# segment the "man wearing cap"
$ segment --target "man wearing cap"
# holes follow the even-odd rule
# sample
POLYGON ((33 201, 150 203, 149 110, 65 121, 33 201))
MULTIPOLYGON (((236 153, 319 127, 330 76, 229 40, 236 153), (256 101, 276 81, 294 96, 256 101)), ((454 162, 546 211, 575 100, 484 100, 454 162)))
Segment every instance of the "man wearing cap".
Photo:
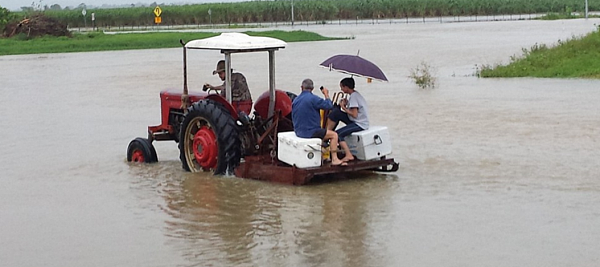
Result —
MULTIPOLYGON (((252 100, 250 92, 247 84, 246 79, 243 74, 239 73, 235 73, 231 72, 232 104, 237 111, 244 111, 249 116, 252 105, 252 100)), ((218 86, 213 86, 207 83, 204 85, 204 90, 210 89, 215 90, 220 90, 220 95, 226 98, 225 71, 225 60, 220 60, 217 64, 216 70, 213 71, 213 75, 218 74, 220 79, 224 81, 222 85, 218 86)))
POLYGON ((324 129, 320 127, 320 109, 330 110, 333 108, 333 104, 330 99, 328 90, 324 88, 321 90, 326 99, 322 99, 312 93, 314 87, 312 79, 304 79, 301 86, 303 92, 294 99, 292 106, 292 120, 294 127, 295 134, 301 138, 319 138, 325 141, 330 141, 331 159, 331 165, 348 165, 339 159, 336 152, 338 144, 338 136, 335 131, 324 129))

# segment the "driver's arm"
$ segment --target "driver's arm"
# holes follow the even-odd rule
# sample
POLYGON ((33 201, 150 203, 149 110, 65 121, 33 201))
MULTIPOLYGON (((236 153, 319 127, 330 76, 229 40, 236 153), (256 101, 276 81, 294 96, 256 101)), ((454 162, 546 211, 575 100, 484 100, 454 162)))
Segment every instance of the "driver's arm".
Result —
POLYGON ((223 85, 215 86, 209 85, 211 84, 206 84, 209 89, 214 90, 218 90, 220 91, 225 89, 225 86, 223 85))
POLYGON ((205 83, 202 90, 204 91, 213 90, 224 92, 225 87, 224 85, 214 86, 208 83, 205 83))

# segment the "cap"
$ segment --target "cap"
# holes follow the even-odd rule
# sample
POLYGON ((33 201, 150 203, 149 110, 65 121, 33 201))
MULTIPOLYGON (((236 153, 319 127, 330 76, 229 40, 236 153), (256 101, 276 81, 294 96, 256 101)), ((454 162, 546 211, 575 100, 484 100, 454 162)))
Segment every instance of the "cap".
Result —
POLYGON ((213 71, 213 75, 214 75, 222 71, 225 71, 225 61, 223 60, 221 60, 217 63, 216 70, 213 71))

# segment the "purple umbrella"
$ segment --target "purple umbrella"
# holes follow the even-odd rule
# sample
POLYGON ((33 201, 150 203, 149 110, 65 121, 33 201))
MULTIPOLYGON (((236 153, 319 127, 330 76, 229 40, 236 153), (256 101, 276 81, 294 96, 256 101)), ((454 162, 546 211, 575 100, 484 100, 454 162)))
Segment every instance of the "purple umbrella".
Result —
POLYGON ((359 56, 351 55, 336 55, 329 58, 320 64, 322 66, 330 70, 336 70, 336 71, 352 75, 354 75, 382 81, 388 81, 385 75, 381 70, 381 69, 371 62, 359 56))

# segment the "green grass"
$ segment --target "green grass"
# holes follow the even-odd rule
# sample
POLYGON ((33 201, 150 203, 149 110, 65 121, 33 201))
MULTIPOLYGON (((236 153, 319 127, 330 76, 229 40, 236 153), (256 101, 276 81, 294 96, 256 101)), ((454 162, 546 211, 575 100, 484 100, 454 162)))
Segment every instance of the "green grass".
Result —
MULTIPOLYGON (((0 38, 0 55, 9 55, 51 53, 77 52, 138 49, 167 48, 182 47, 178 40, 182 39, 185 41, 210 37, 218 35, 220 33, 208 33, 204 32, 186 33, 173 32, 163 33, 158 32, 146 33, 116 34, 111 35, 97 32, 86 34, 75 34, 73 38, 63 37, 55 37, 49 36, 38 38, 28 39, 23 36, 17 36, 13 38, 0 38)), ((289 42, 311 41, 334 40, 344 38, 334 38, 324 37, 316 33, 303 31, 268 31, 264 32, 247 32, 248 35, 274 37, 289 42)))
POLYGON ((511 61, 508 65, 484 66, 479 73, 480 77, 532 77, 551 78, 555 77, 560 78, 600 78, 600 31, 595 31, 585 36, 578 38, 573 38, 566 41, 559 41, 557 45, 550 48, 544 45, 535 45, 528 49, 523 49, 523 55, 511 57, 511 61))
POLYGON ((313 32, 301 31, 290 31, 288 32, 284 31, 267 31, 263 32, 246 32, 246 34, 253 36, 259 36, 270 37, 280 39, 289 42, 315 41, 339 40, 344 39, 351 39, 349 38, 339 38, 325 37, 313 32))
MULTIPOLYGON (((553 20, 572 19, 581 19, 585 18, 585 15, 583 14, 560 13, 549 13, 537 19, 542 20, 553 20)), ((592 15, 590 14, 589 13, 588 18, 599 18, 600 16, 596 15, 592 15)))

